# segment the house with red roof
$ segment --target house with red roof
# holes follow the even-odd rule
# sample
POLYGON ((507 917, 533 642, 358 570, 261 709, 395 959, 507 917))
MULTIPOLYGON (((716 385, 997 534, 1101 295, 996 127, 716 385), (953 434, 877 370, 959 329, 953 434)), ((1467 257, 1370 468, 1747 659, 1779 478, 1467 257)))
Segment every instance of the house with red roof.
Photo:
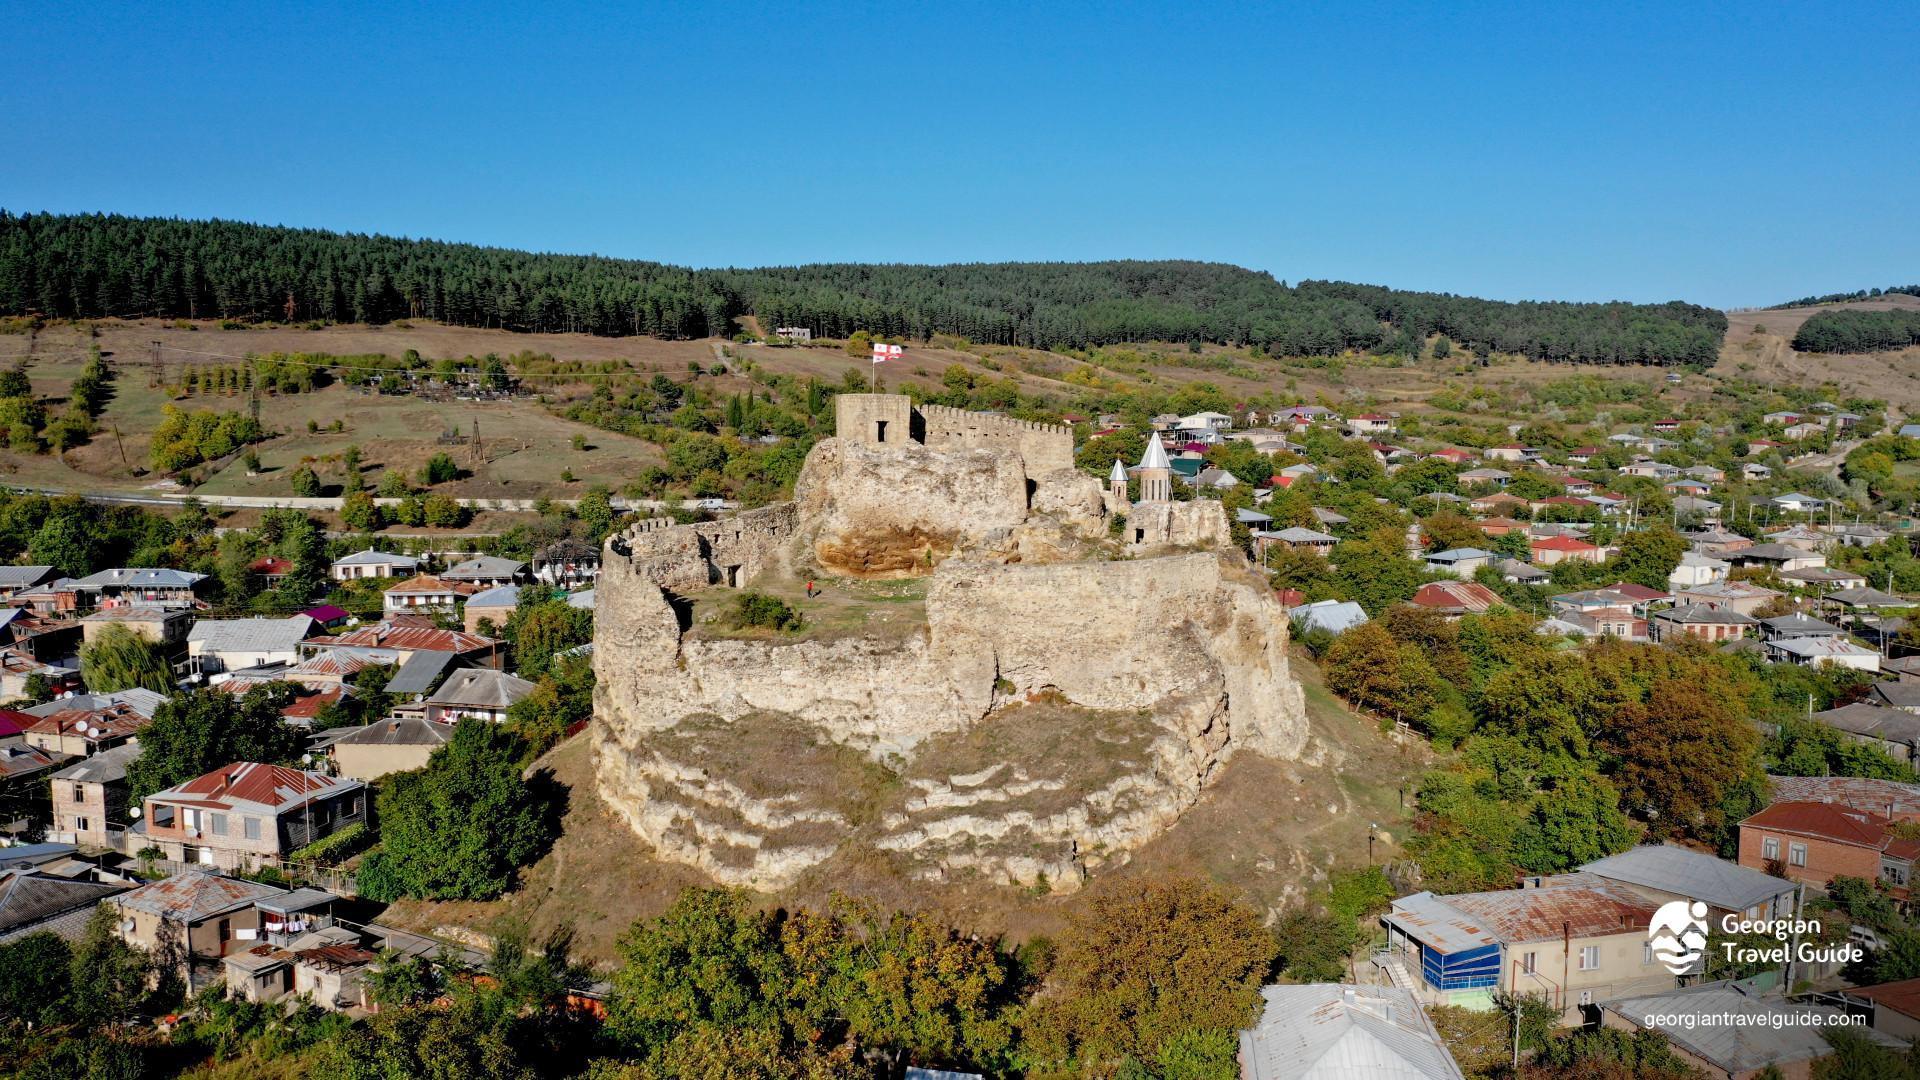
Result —
POLYGON ((130 844, 158 846, 170 859, 228 869, 250 869, 264 859, 273 860, 368 818, 368 793, 362 781, 258 762, 237 762, 147 796, 130 844))
POLYGON ((249 570, 260 577, 267 586, 279 585, 294 568, 290 560, 276 556, 266 556, 257 559, 249 564, 249 570))
POLYGON ((1583 446, 1568 452, 1568 461, 1583 465, 1588 464, 1595 458, 1601 456, 1604 452, 1603 448, 1596 446, 1583 446))
POLYGON ((1530 545, 1531 561, 1538 565, 1549 566, 1568 560, 1580 560, 1599 564, 1605 560, 1605 550, 1595 545, 1566 535, 1553 535, 1533 538, 1530 545))
POLYGON ((1428 454, 1427 458, 1444 460, 1457 465, 1463 465, 1476 460, 1475 456, 1470 452, 1460 448, 1448 447, 1428 454))
POLYGON ((1836 876, 1856 877, 1884 884, 1898 900, 1908 898, 1914 862, 1920 855, 1920 841, 1900 838, 1893 830, 1894 821, 1876 811, 1827 802, 1777 802, 1739 823, 1739 865, 1765 871, 1775 865, 1790 879, 1823 888, 1836 876))
POLYGON ((1483 585, 1468 581, 1436 581, 1420 586, 1409 603, 1440 612, 1450 618, 1457 618, 1463 615, 1483 613, 1503 603, 1499 595, 1483 585))

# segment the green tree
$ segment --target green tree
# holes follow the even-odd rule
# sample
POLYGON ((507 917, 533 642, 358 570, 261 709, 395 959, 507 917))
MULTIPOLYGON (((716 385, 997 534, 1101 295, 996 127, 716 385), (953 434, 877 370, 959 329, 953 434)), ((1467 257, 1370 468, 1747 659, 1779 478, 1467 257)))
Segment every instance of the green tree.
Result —
POLYGON ((293 493, 297 496, 307 498, 320 497, 323 491, 323 484, 311 465, 301 464, 290 474, 289 481, 293 493))
POLYGON ((778 1030, 777 1004, 789 995, 793 974, 780 948, 779 926, 772 914, 756 909, 744 892, 713 889, 688 889, 657 919, 633 926, 619 942, 623 965, 615 975, 608 1007, 608 1031, 618 1042, 641 1055, 661 1047, 683 1028, 705 1026, 739 1030, 778 1030))
POLYGON ((1687 539, 1664 524, 1624 534, 1619 541, 1620 553, 1612 563, 1612 569, 1621 579, 1664 591, 1668 588, 1668 578, 1690 547, 1687 539))
POLYGON ((175 680, 164 647, 124 625, 111 624, 102 628, 93 641, 82 646, 80 653, 82 679, 90 691, 97 693, 108 693, 140 686, 165 695, 175 689, 175 680))
MULTIPOLYGON (((1196 1033, 1233 1033, 1251 1024, 1258 1006, 1259 988, 1270 974, 1278 950, 1259 913, 1214 884, 1188 879, 1151 879, 1117 882, 1089 899, 1071 919, 1050 978, 1050 994, 1035 1004, 1030 1052, 1043 1061, 1077 1064, 1079 1071, 1103 1073, 1128 1060, 1151 1062, 1176 1041, 1188 1046, 1196 1033)), ((1231 1070, 1232 1055, 1210 1063, 1215 1070, 1231 1070)))
POLYGON ((0 1017, 10 1017, 43 1024, 63 1022, 71 983, 72 950, 63 938, 42 930, 0 945, 0 1017))
POLYGON ((53 566, 70 575, 83 576, 94 571, 98 548, 97 532, 74 515, 62 512, 50 515, 34 533, 29 548, 31 557, 40 564, 53 566))
POLYGON ((129 791, 135 800, 233 763, 244 762, 290 765, 296 762, 306 746, 300 730, 283 721, 281 713, 294 697, 289 684, 263 684, 239 696, 211 687, 172 696, 156 711, 153 721, 141 732, 141 754, 127 765, 129 791))
POLYGON ((78 943, 73 947, 69 969, 68 1019, 87 1028, 123 1023, 134 1016, 145 996, 149 969, 145 954, 124 943, 119 936, 117 910, 110 904, 97 905, 78 943))
POLYGON ((432 486, 449 482, 459 477, 460 470, 450 455, 440 452, 431 456, 421 469, 420 482, 423 486, 432 486))
POLYGON ((377 532, 383 525, 381 509, 364 487, 348 491, 343 498, 340 512, 342 521, 348 528, 360 532, 377 532))
POLYGON ((384 901, 404 897, 474 900, 491 899, 507 889, 520 868, 532 862, 548 845, 556 829, 557 802, 546 781, 527 781, 520 776, 526 746, 516 735, 486 721, 461 721, 449 742, 433 752, 425 769, 393 775, 376 799, 382 839, 380 848, 366 858, 360 882, 363 893, 384 901))

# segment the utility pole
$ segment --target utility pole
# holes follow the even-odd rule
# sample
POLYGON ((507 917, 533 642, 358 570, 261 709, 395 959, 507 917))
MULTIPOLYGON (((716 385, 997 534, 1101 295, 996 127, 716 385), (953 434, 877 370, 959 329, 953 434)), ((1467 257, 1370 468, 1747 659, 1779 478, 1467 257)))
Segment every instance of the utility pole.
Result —
POLYGON ((154 339, 151 343, 151 357, 150 386, 154 388, 161 386, 164 380, 163 362, 161 356, 162 342, 154 339))

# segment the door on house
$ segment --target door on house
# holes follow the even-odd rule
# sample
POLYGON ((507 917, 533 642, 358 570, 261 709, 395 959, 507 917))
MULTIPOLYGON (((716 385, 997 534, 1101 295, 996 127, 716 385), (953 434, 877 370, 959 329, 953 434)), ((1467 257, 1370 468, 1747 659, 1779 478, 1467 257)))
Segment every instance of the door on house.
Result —
POLYGON ((880 443, 884 444, 886 440, 888 421, 880 420, 876 422, 876 443, 880 443))
POLYGON ((725 583, 728 587, 739 588, 741 584, 740 579, 741 565, 729 565, 724 568, 725 583))
POLYGON ((229 919, 221 918, 218 923, 219 954, 224 956, 227 950, 227 946, 232 937, 232 929, 229 919))

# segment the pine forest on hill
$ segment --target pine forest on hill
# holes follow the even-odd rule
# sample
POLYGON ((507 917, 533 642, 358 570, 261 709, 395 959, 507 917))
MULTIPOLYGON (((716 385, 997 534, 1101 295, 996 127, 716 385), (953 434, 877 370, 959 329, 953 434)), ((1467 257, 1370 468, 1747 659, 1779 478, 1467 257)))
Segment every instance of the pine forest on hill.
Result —
POLYGON ((938 332, 989 344, 1076 348, 1145 340, 1252 345, 1275 355, 1328 356, 1352 350, 1408 353, 1433 336, 1484 355, 1497 352, 1556 362, 1711 365, 1728 329, 1724 313, 1692 304, 1505 302, 1332 282, 1285 284, 1264 273, 1223 264, 1180 261, 978 264, 939 266, 840 264, 758 269, 699 270, 645 261, 525 252, 472 245, 237 223, 102 215, 13 214, 0 209, 0 315, 64 318, 147 317, 257 321, 382 323, 413 318, 507 330, 689 338, 732 335, 735 316, 754 315, 766 326, 801 326, 828 338, 868 333, 923 340, 938 332))

